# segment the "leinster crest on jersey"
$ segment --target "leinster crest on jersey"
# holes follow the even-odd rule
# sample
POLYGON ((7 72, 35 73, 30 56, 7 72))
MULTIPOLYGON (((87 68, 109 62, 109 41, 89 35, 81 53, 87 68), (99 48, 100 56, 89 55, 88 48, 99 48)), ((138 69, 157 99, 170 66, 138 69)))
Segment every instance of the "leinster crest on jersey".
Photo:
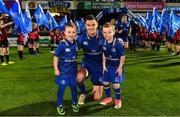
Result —
POLYGON ((88 45, 88 43, 89 42, 85 41, 84 40, 83 45, 88 45))
POLYGON ((71 52, 70 48, 65 48, 65 52, 71 52))

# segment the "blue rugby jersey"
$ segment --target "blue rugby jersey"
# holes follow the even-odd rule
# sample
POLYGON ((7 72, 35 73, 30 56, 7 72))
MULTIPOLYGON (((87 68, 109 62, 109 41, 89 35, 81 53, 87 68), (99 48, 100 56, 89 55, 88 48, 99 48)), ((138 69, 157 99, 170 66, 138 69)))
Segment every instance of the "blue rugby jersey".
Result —
POLYGON ((59 43, 59 44, 54 54, 54 56, 59 57, 58 69, 60 70, 60 76, 62 76, 66 77, 71 76, 76 77, 77 71, 77 53, 78 49, 77 44, 76 42, 72 43, 66 39, 65 42, 63 42, 59 43))
POLYGON ((125 53, 125 52, 123 47, 121 43, 120 43, 115 37, 111 43, 108 43, 104 38, 103 43, 103 52, 105 56, 106 60, 106 66, 114 67, 118 67, 120 62, 120 57, 126 54, 125 53))
POLYGON ((101 33, 98 29, 97 35, 93 37, 89 37, 87 33, 84 33, 79 36, 78 35, 77 42, 80 50, 81 47, 84 52, 84 54, 82 62, 85 62, 96 66, 97 65, 102 65, 102 38, 103 40, 102 31, 101 33))
POLYGON ((121 30, 122 30, 122 33, 116 33, 116 36, 115 34, 116 38, 127 38, 128 36, 130 25, 129 23, 124 23, 118 22, 116 26, 115 25, 116 29, 121 30))

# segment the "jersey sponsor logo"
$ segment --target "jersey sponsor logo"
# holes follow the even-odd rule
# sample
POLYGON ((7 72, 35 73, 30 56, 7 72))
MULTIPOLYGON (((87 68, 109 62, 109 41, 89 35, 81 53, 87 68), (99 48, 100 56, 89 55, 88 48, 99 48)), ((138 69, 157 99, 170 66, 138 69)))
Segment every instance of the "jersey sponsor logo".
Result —
POLYGON ((88 45, 88 43, 89 42, 85 41, 84 40, 83 45, 88 45))
POLYGON ((66 52, 71 52, 70 48, 66 48, 65 51, 66 52))
POLYGON ((65 62, 76 62, 78 60, 74 59, 70 59, 72 60, 68 59, 65 59, 65 62))
POLYGON ((112 58, 112 56, 108 57, 105 58, 108 60, 115 61, 119 61, 119 59, 117 58, 112 58))
POLYGON ((95 50, 90 51, 93 53, 94 53, 97 51, 95 50))
POLYGON ((65 84, 65 80, 61 80, 60 83, 64 85, 65 84))
POLYGON ((102 52, 89 52, 85 51, 84 53, 90 55, 96 55, 94 56, 102 54, 102 52))
POLYGON ((114 47, 110 50, 113 52, 116 52, 116 49, 114 47))

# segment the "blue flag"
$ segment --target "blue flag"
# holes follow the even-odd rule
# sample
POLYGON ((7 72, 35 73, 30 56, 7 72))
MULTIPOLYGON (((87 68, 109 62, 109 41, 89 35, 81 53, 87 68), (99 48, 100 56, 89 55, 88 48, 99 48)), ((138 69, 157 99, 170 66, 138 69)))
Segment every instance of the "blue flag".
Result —
POLYGON ((151 32, 159 32, 160 30, 160 25, 161 19, 160 14, 156 8, 154 6, 153 11, 153 15, 152 13, 153 18, 151 24, 151 32))
POLYGON ((76 21, 76 24, 78 29, 78 33, 80 33, 84 32, 86 28, 85 27, 84 21, 82 17, 79 21, 76 21))
POLYGON ((11 7, 9 13, 10 11, 10 15, 14 21, 15 25, 15 29, 19 30, 18 31, 18 32, 22 32, 27 33, 26 27, 25 26, 25 22, 21 9, 20 5, 18 0, 15 0, 12 6, 11 7))
POLYGON ((52 15, 49 10, 48 10, 46 14, 47 22, 45 25, 46 27, 47 28, 51 31, 58 27, 58 25, 56 21, 52 15))
POLYGON ((47 19, 42 8, 40 4, 39 4, 34 14, 34 16, 36 20, 38 26, 40 26, 47 23, 47 19))
POLYGON ((58 25, 60 25, 58 27, 60 31, 64 31, 65 29, 65 27, 68 21, 67 20, 67 16, 65 15, 61 20, 58 25))
POLYGON ((169 26, 170 18, 170 14, 168 12, 168 10, 167 12, 164 8, 161 15, 160 31, 161 33, 165 35, 165 32, 168 30, 169 26))
POLYGON ((148 12, 147 11, 146 17, 146 21, 147 27, 146 27, 148 31, 149 32, 150 32, 151 24, 153 16, 148 12))
POLYGON ((25 20, 25 24, 27 31, 28 32, 32 32, 32 19, 31 18, 29 9, 27 3, 26 6, 25 11, 23 15, 25 20))
POLYGON ((138 18, 140 24, 144 26, 145 28, 147 24, 146 23, 146 19, 141 15, 140 15, 136 18, 138 18))
POLYGON ((6 7, 3 1, 1 0, 0 1, 0 12, 3 13, 9 14, 9 12, 6 7))
POLYGON ((172 11, 171 14, 170 18, 171 20, 170 26, 169 29, 169 34, 172 39, 174 39, 174 36, 177 31, 180 27, 180 16, 178 15, 176 15, 178 14, 172 11))

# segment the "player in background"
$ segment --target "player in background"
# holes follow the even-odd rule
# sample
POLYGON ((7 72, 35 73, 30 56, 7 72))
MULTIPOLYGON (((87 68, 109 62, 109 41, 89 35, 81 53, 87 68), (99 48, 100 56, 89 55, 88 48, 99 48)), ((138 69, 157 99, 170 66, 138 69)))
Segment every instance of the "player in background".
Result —
POLYGON ((131 28, 129 22, 128 24, 127 15, 123 14, 121 18, 121 22, 118 22, 116 26, 116 29, 117 31, 115 35, 116 38, 123 40, 124 46, 126 48, 128 48, 129 44, 128 37, 130 37, 131 32, 131 28))
POLYGON ((103 75, 102 80, 104 87, 106 98, 99 103, 102 105, 107 105, 107 104, 112 102, 111 91, 110 87, 110 83, 112 83, 115 94, 115 104, 114 108, 117 109, 121 108, 122 103, 121 100, 121 90, 120 83, 124 81, 124 71, 123 67, 125 59, 125 53, 123 45, 122 45, 118 39, 114 38, 115 30, 114 26, 108 22, 103 25, 102 30, 105 39, 103 42, 103 75))
POLYGON ((22 60, 23 60, 23 56, 24 44, 25 38, 23 33, 21 32, 19 33, 17 33, 17 39, 18 51, 19 59, 22 60))
POLYGON ((6 27, 11 25, 14 23, 12 22, 6 23, 5 25, 4 20, 5 15, 2 15, 0 18, 0 51, 1 65, 4 66, 8 65, 9 64, 14 64, 14 62, 10 61, 9 60, 9 44, 7 34, 6 27), (6 58, 6 62, 4 62, 4 55, 6 58))
POLYGON ((30 55, 36 55, 36 48, 35 43, 37 42, 35 42, 37 38, 37 30, 36 32, 37 28, 35 23, 33 23, 32 26, 32 32, 28 33, 28 38, 29 36, 28 41, 29 51, 30 55))
POLYGON ((131 26, 131 37, 129 41, 130 47, 131 52, 132 51, 136 51, 136 46, 138 42, 137 34, 140 29, 138 25, 136 24, 134 20, 131 20, 130 24, 131 26))
POLYGON ((57 101, 57 111, 59 115, 65 115, 66 112, 63 106, 63 102, 62 104, 65 89, 68 85, 70 87, 71 91, 72 101, 72 105, 71 105, 73 112, 78 112, 79 110, 77 102, 77 89, 76 85, 77 67, 77 53, 78 49, 77 44, 75 41, 77 33, 77 29, 75 24, 71 23, 70 23, 66 25, 65 29, 65 33, 66 37, 64 41, 65 42, 60 42, 54 54, 54 62, 53 60, 54 66, 54 73, 57 77, 56 80, 57 86, 58 84, 57 101))

